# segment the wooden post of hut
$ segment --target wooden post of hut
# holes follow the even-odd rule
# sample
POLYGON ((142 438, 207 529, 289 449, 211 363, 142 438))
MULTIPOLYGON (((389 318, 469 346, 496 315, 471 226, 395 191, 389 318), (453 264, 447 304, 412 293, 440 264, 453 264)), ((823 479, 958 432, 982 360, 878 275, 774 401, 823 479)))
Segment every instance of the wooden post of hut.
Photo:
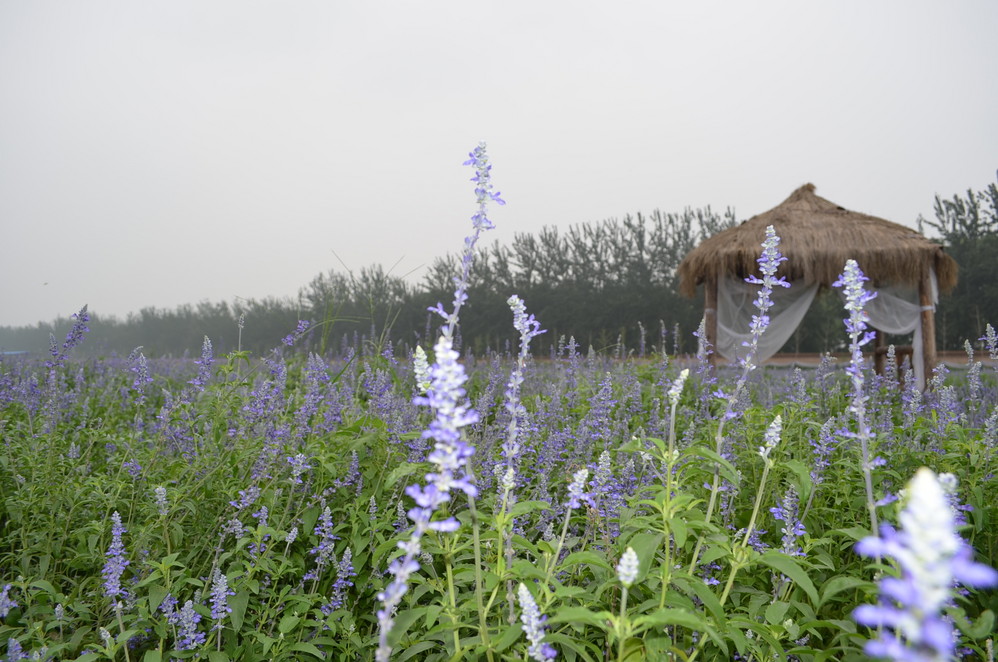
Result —
POLYGON ((921 307, 920 320, 922 335, 922 355, 926 384, 928 384, 936 365, 936 345, 934 315, 934 307, 931 274, 931 269, 927 266, 923 271, 919 283, 919 303, 921 307))
POLYGON ((716 274, 709 274, 705 281, 705 296, 704 321, 705 341, 710 347, 709 361, 710 365, 714 365, 717 352, 717 305, 718 283, 716 274))

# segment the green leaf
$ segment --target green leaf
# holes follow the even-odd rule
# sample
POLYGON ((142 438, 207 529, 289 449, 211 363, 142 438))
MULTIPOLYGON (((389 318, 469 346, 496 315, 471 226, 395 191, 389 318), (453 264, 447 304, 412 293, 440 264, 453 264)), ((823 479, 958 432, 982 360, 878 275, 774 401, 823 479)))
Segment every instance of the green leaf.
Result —
MULTIPOLYGON (((440 642, 434 641, 422 641, 406 648, 399 652, 398 656, 395 658, 400 662, 411 658, 425 651, 436 648, 440 648, 441 646, 440 642)), ((424 659, 421 656, 419 659, 424 659)))
POLYGON ((872 588, 874 583, 857 577, 843 575, 834 577, 827 581, 822 587, 820 599, 816 606, 818 610, 832 598, 832 597, 841 592, 861 587, 872 588))
POLYGON ((790 606, 788 602, 776 601, 769 604, 765 611, 765 617, 767 622, 772 625, 782 623, 785 619, 786 614, 790 606))
POLYGON ((778 571, 792 580, 805 591, 813 604, 817 604, 819 600, 818 594, 811 579, 803 568, 790 556, 771 550, 757 558, 760 562, 778 571))
POLYGON ((146 651, 143 657, 143 662, 161 662, 162 658, 162 655, 160 651, 154 649, 146 651))
POLYGON ((301 620, 299 616, 295 614, 286 614, 281 619, 278 626, 278 631, 282 634, 286 634, 295 628, 301 620))
POLYGON ((965 631, 972 639, 981 639, 993 633, 994 632, 995 616, 994 612, 989 609, 984 611, 980 615, 965 631))
POLYGON ((560 609, 552 616, 548 620, 549 623, 558 623, 562 622, 575 624, 582 623, 594 626, 604 631, 609 631, 610 627, 609 622, 612 617, 610 613, 605 611, 598 612, 594 612, 584 607, 574 606, 568 606, 560 609))
POLYGON ((641 581, 647 574, 649 568, 656 558, 657 552, 662 545, 664 538, 664 534, 658 533, 643 532, 632 536, 626 543, 633 548, 639 559, 639 564, 638 581, 641 581))
POLYGON ((570 553, 558 567, 565 568, 575 565, 585 564, 594 565, 606 569, 612 569, 612 567, 602 555, 589 551, 581 551, 570 553))
POLYGON ((240 632, 242 629, 244 617, 248 604, 250 595, 248 591, 243 590, 238 592, 235 596, 231 596, 229 605, 232 610, 229 615, 234 631, 240 632))
POLYGON ((312 643, 308 642, 298 642, 289 647, 291 651, 302 652, 308 653, 319 659, 325 659, 324 653, 312 643))
POLYGON ((498 638, 493 644, 497 652, 501 652, 507 649, 524 635, 521 624, 514 624, 506 627, 498 638))
POLYGON ((151 584, 148 589, 149 597, 149 608, 150 612, 156 612, 169 592, 166 588, 158 584, 151 584))
POLYGON ((208 656, 209 662, 229 662, 230 659, 227 653, 223 651, 209 651, 208 656))
POLYGON ((545 501, 525 501, 516 503, 510 511, 511 516, 515 517, 523 515, 533 511, 550 509, 550 503, 545 501))

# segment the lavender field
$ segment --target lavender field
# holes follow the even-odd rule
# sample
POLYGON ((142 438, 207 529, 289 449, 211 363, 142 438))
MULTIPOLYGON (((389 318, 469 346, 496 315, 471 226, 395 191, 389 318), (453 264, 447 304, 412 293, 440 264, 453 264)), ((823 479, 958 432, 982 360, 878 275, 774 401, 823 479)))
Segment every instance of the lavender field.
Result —
MULTIPOLYGON (((358 337, 320 356, 314 339, 323 322, 302 321, 264 357, 238 351, 215 357, 208 337, 193 360, 145 358, 140 348, 127 357, 76 360, 73 349, 86 341, 86 308, 47 357, 4 357, 0 363, 2 538, 0 545, 0 644, 9 660, 789 660, 993 660, 998 556, 998 375, 972 352, 998 359, 998 336, 970 339, 966 370, 938 369, 923 393, 903 365, 876 376, 862 351, 868 339, 862 307, 869 294, 856 263, 843 264, 843 333, 852 358, 808 369, 755 366, 751 353, 740 363, 715 368, 703 343, 698 357, 671 354, 665 337, 637 358, 599 352, 546 334, 526 302, 510 297, 510 323, 521 344, 479 356, 461 352, 459 328, 468 271, 490 204, 497 202, 483 145, 470 155, 478 203, 453 301, 436 309, 440 335, 410 348, 358 337)), ((755 339, 765 333, 769 295, 778 283, 779 239, 772 231, 760 248, 755 339)))

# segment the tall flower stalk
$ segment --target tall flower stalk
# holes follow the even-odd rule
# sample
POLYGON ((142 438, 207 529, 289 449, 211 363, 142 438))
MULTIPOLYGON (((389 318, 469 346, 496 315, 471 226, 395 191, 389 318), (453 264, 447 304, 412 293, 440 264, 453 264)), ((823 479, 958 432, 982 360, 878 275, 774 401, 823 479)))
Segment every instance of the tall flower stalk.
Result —
MULTIPOLYGON (((440 303, 430 309, 446 321, 434 349, 434 364, 428 368, 429 385, 425 394, 414 397, 414 403, 429 405, 435 416, 422 437, 435 443, 427 458, 435 469, 424 476, 428 485, 410 484, 404 492, 417 503, 406 515, 415 524, 409 540, 397 543, 404 554, 390 564, 388 570, 393 579, 378 596, 381 606, 376 615, 379 623, 379 643, 374 658, 380 662, 389 661, 392 650, 387 638, 394 624, 394 614, 408 588, 408 577, 420 568, 416 559, 422 551, 421 540, 426 531, 455 532, 461 525, 453 516, 441 521, 432 520, 434 513, 451 500, 451 491, 463 491, 468 498, 473 524, 476 588, 480 619, 480 637, 488 648, 488 635, 482 589, 480 531, 474 500, 478 493, 470 467, 470 460, 475 450, 464 438, 463 428, 478 421, 478 416, 467 400, 464 387, 467 377, 454 345, 460 310, 466 299, 475 247, 482 232, 494 227, 487 215, 488 202, 503 204, 498 192, 493 192, 485 143, 480 143, 465 163, 475 169, 474 183, 478 209, 472 217, 473 233, 465 239, 461 272, 454 278, 455 288, 452 311, 446 311, 440 303)), ((460 645, 456 626, 454 632, 455 655, 460 645)))
MULTIPOLYGON (((724 428, 726 422, 738 416, 738 403, 747 381, 748 376, 756 367, 754 363, 759 341, 771 322, 767 311, 773 306, 772 296, 775 287, 790 288, 790 283, 783 277, 775 277, 781 263, 787 260, 779 251, 780 238, 776 233, 774 226, 768 225, 765 231, 765 238, 761 245, 763 249, 757 261, 762 278, 752 275, 745 278, 746 282, 761 286, 753 303, 759 312, 753 316, 750 328, 750 340, 742 342, 748 351, 739 360, 742 372, 732 392, 727 396, 725 411, 719 422, 715 437, 715 452, 720 456, 724 449, 724 428)), ((720 485, 720 470, 715 468, 705 520, 709 524, 717 503, 720 485)), ((700 534, 690 564, 690 573, 695 569, 705 536, 700 534)))
POLYGON ((874 533, 878 528, 875 502, 872 483, 872 460, 869 449, 871 431, 866 419, 866 397, 864 389, 864 364, 862 346, 870 342, 875 336, 875 332, 867 330, 868 315, 865 311, 865 305, 875 297, 877 293, 866 290, 863 284, 868 280, 855 260, 849 259, 846 264, 844 271, 838 280, 833 283, 833 287, 842 287, 846 299, 845 308, 849 315, 844 321, 850 340, 850 363, 846 370, 852 385, 852 397, 849 410, 854 416, 856 424, 856 432, 846 432, 847 436, 858 438, 861 448, 861 458, 871 529, 874 533))

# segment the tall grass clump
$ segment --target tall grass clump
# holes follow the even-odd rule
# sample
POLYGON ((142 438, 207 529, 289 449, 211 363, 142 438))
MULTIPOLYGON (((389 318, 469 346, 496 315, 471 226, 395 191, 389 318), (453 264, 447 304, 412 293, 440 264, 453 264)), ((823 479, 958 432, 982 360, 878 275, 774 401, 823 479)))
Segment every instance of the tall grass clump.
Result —
MULTIPOLYGON (((492 227, 488 205, 503 201, 492 188, 491 167, 483 144, 471 154, 476 205, 450 304, 431 308, 441 326, 420 344, 394 346, 356 341, 328 354, 317 339, 331 330, 303 319, 261 356, 239 349, 217 358, 207 337, 196 360, 132 356, 78 359, 73 350, 86 340, 86 307, 48 357, 0 357, 0 491, 0 654, 7 660, 543 660, 914 660, 993 659, 998 551, 998 408, 993 331, 978 342, 992 358, 936 373, 926 391, 916 389, 909 365, 875 376, 863 351, 866 292, 858 264, 843 265, 850 363, 794 370, 756 365, 751 343, 739 364, 711 368, 706 359, 666 353, 664 342, 650 361, 583 351, 574 340, 553 342, 550 360, 533 358, 544 317, 514 292, 509 292, 511 349, 476 356, 459 345, 461 317, 479 236, 492 227)), ((779 238, 771 227, 761 245, 753 341, 765 333, 780 262, 779 238)))

